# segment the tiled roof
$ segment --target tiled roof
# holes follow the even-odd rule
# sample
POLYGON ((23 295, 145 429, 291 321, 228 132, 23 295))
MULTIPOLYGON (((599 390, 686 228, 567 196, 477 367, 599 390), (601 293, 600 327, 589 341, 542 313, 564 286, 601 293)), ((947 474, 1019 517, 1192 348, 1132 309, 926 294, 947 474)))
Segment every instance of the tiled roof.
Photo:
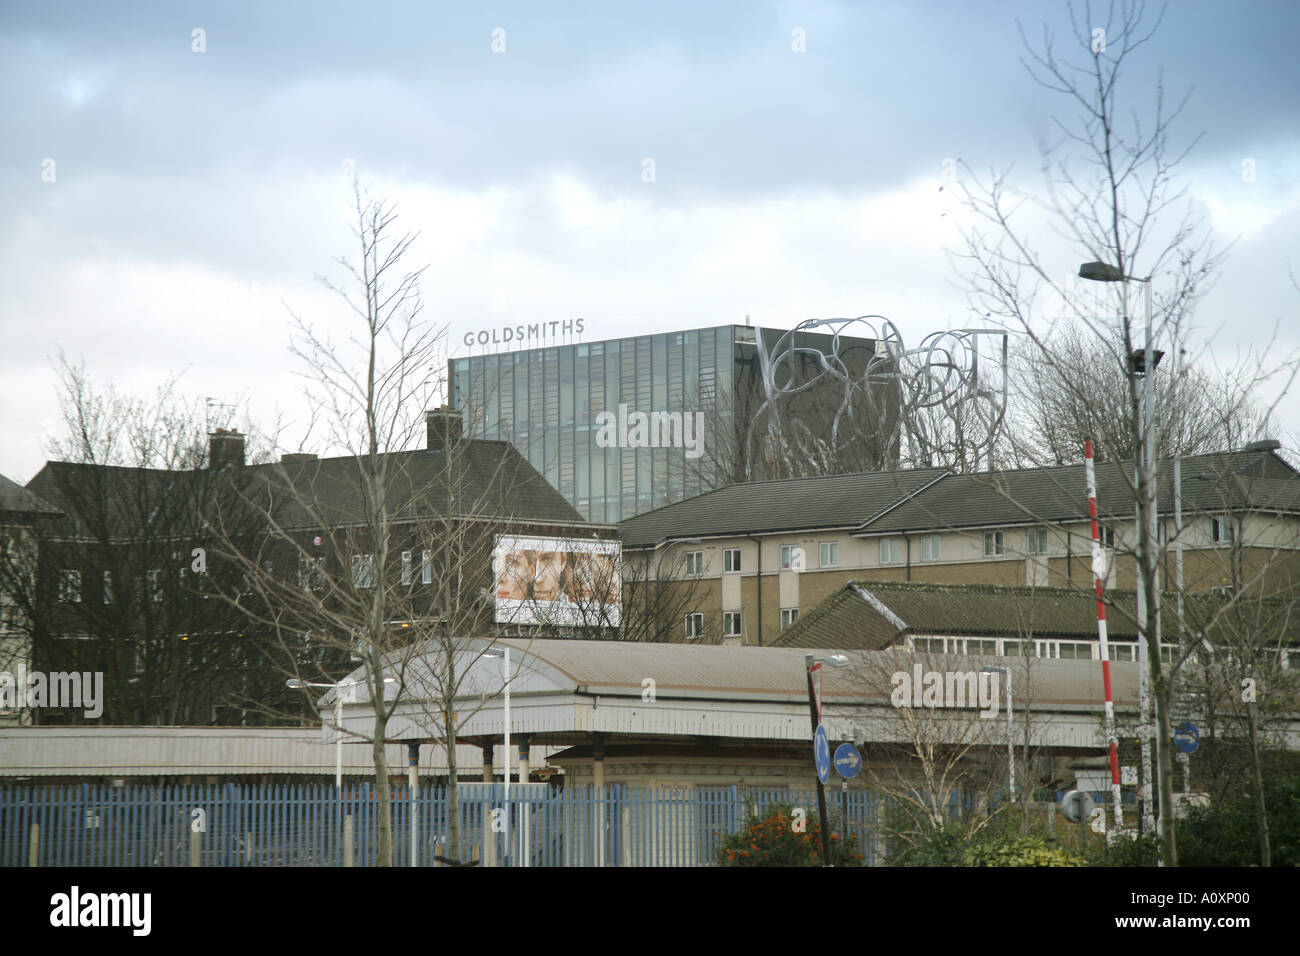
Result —
POLYGON ((626 519, 620 526, 626 547, 652 546, 669 537, 747 534, 811 528, 854 527, 945 473, 943 469, 934 468, 750 482, 729 486, 626 519))
MULTIPOLYGON (((448 468, 447 454, 440 448, 391 453, 383 457, 390 470, 388 509, 395 520, 440 516, 510 518, 542 523, 586 523, 582 517, 509 442, 468 439, 459 445, 448 468)), ((142 514, 169 500, 181 508, 197 494, 192 484, 210 480, 208 470, 172 471, 49 461, 29 484, 28 490, 55 504, 69 516, 65 520, 70 534, 78 517, 82 517, 81 534, 92 533, 79 512, 107 513, 113 536, 137 533, 142 514)), ((236 472, 250 497, 274 496, 276 521, 286 529, 317 526, 323 520, 331 526, 364 522, 358 459, 350 456, 280 464, 245 465, 236 472)), ((168 531, 177 531, 177 522, 169 524, 168 531)))
MULTIPOLYGON (((927 584, 852 580, 802 617, 773 642, 778 646, 873 650, 888 646, 901 635, 992 636, 1031 638, 1067 637, 1095 641, 1097 633, 1096 602, 1091 592, 1073 589, 927 584)), ((1221 615, 1209 636, 1214 641, 1231 627, 1245 625, 1289 634, 1289 642, 1300 643, 1300 610, 1293 614, 1291 602, 1279 601, 1245 601, 1221 615)), ((1126 641, 1137 640, 1135 592, 1131 591, 1106 591, 1108 634, 1113 638, 1126 641)), ((1226 602, 1223 596, 1198 594, 1185 596, 1185 616, 1189 629, 1197 631, 1209 624, 1226 602)), ((1163 639, 1171 642, 1176 624, 1173 595, 1164 596, 1163 639)))
MULTIPOLYGON (((1042 522, 1066 522, 1082 520, 1089 514, 1084 464, 946 476, 909 500, 863 524, 864 533, 890 533, 931 528, 991 527, 1042 522)), ((1181 460, 1183 509, 1186 514, 1232 508, 1300 511, 1300 476, 1272 452, 1233 452, 1186 457, 1181 460)), ((1100 463, 1096 467, 1098 510, 1103 519, 1134 515, 1133 463, 1100 463)), ((1163 513, 1174 512, 1172 460, 1161 460, 1157 466, 1158 509, 1163 513)))
POLYGON ((53 515, 58 513, 58 509, 43 500, 36 494, 0 474, 0 513, 53 515))

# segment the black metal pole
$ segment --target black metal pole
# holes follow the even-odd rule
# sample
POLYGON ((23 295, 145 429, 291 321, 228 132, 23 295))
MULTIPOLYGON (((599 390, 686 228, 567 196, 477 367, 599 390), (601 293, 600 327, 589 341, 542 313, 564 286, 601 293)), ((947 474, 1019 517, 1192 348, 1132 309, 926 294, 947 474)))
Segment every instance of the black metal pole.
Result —
MULTIPOLYGON (((817 778, 817 785, 819 816, 823 862, 823 866, 830 866, 830 854, 827 809, 824 785, 818 773, 817 778)), ((806 664, 806 674, 810 711, 810 718, 815 748, 815 740, 818 721, 814 691, 810 666, 806 664)))

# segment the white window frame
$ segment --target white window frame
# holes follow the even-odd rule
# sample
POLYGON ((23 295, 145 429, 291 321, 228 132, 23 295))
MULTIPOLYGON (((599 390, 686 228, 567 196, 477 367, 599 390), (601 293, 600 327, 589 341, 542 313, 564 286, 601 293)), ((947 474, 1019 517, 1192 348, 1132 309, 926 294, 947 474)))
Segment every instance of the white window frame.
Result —
POLYGON ((81 571, 77 569, 60 569, 58 580, 58 599, 60 603, 81 603, 82 598, 81 585, 81 571))
POLYGON ((1099 522, 1098 528, 1099 542, 1102 548, 1115 549, 1115 531, 1113 527, 1110 527, 1099 522))
POLYGON ((1005 536, 1003 531, 986 531, 984 534, 984 557, 990 557, 1001 556, 1005 555, 1005 536))
POLYGON ((685 614, 684 619, 684 636, 686 640, 695 640, 700 638, 703 634, 703 612, 690 612, 685 614))
POLYGON ((781 608, 781 619, 780 629, 783 631, 795 623, 799 617, 799 608, 781 608))
POLYGON ((1211 539, 1216 544, 1232 544, 1234 539, 1234 529, 1231 515, 1227 514, 1211 515, 1211 539))
POLYGON ((151 569, 146 572, 148 589, 151 600, 155 603, 163 602, 162 569, 151 569))
POLYGON ((881 538, 879 543, 880 553, 880 564, 897 564, 902 562, 902 554, 901 539, 897 537, 892 537, 888 538, 881 538))
POLYGON ((403 586, 409 586, 412 582, 412 551, 401 551, 401 574, 400 581, 403 586))
POLYGON ((743 636, 743 611, 723 611, 723 637, 739 637, 743 636))
POLYGON ((922 536, 920 540, 920 561, 937 561, 941 559, 941 543, 942 539, 941 535, 936 534, 922 536))
POLYGON ((1036 526, 1026 531, 1026 553, 1030 555, 1044 555, 1048 553, 1048 529, 1044 526, 1036 526))
POLYGON ((741 573, 742 569, 741 554, 741 548, 728 548, 724 550, 724 573, 741 573))
POLYGON ((704 569, 703 550, 692 551, 686 552, 686 575, 692 577, 699 577, 703 575, 704 569))
POLYGON ((111 570, 106 569, 103 571, 102 580, 103 604, 110 605, 113 603, 113 580, 111 570))
POLYGON ((375 587, 377 583, 377 577, 375 571, 375 558, 374 553, 368 554, 355 554, 351 556, 352 583, 354 587, 367 589, 375 587))
POLYGON ((838 567, 838 541, 825 541, 819 543, 819 567, 827 568, 838 567), (829 561, 827 559, 829 553, 829 561))
POLYGON ((790 570, 793 554, 796 546, 792 545, 781 545, 779 548, 779 565, 781 570, 790 570))
POLYGON ((421 563, 421 582, 424 584, 432 584, 432 561, 431 552, 423 549, 421 563))

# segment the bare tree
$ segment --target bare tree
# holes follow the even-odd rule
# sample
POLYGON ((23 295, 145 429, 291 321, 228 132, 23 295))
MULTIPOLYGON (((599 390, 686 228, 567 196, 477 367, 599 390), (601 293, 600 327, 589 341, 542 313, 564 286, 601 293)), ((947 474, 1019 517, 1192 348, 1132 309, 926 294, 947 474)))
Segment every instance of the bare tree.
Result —
MULTIPOLYGON (((1040 342, 1027 342, 1012 353, 1011 370, 1013 385, 1009 427, 1003 445, 1007 465, 1059 465, 1080 462, 1085 439, 1092 438, 1097 461, 1136 460, 1141 456, 1127 418, 1129 381, 1122 365, 1109 359, 1122 351, 1118 340, 1098 345, 1094 332, 1082 324, 1068 320, 1040 342), (1044 374, 1043 351, 1050 353, 1050 374, 1044 374)), ((1214 373, 1200 363, 1172 360, 1156 368, 1153 394, 1163 423, 1157 435, 1156 458, 1169 458, 1233 449, 1268 435, 1271 416, 1253 400, 1260 361, 1249 359, 1236 368, 1214 373)), ((1169 350, 1174 356, 1182 352, 1181 342, 1174 342, 1169 350)))
MULTIPOLYGON (((103 723, 203 724, 242 721, 247 712, 240 699, 277 700, 286 696, 262 685, 245 654, 245 618, 213 600, 206 576, 195 573, 193 550, 204 543, 203 523, 230 493, 228 480, 207 464, 207 424, 199 404, 180 397, 174 379, 163 384, 152 398, 144 399, 95 387, 84 365, 60 354, 56 363, 65 433, 49 446, 53 457, 32 481, 30 489, 60 512, 28 525, 23 547, 0 554, 0 589, 11 595, 26 627, 34 663, 43 669, 101 672, 104 676, 103 723)), ((41 710, 38 721, 79 719, 73 711, 41 710)))
MULTIPOLYGON (((1180 151, 1171 145, 1171 126, 1187 100, 1168 111, 1162 86, 1157 88, 1151 117, 1126 123, 1120 78, 1160 25, 1149 21, 1144 2, 1112 3, 1102 18, 1086 6, 1078 16, 1071 7, 1071 30, 1083 57, 1077 64, 1058 54, 1053 35, 1045 28, 1039 49, 1026 40, 1028 73, 1044 88, 1064 95, 1078 111, 1074 118, 1054 118, 1054 132, 1041 140, 1047 199, 1036 203, 1014 188, 1007 172, 960 185, 971 221, 962 231, 971 305, 978 312, 1026 336, 1039 360, 1039 376, 1063 383, 1081 407, 1095 392, 1089 381, 1070 380, 1068 363, 1058 363, 1050 327, 1039 309, 1043 301, 1059 302, 1067 317, 1091 335, 1094 366, 1107 378, 1124 382, 1123 403, 1113 411, 1128 449, 1151 449, 1143 393, 1148 391, 1147 370, 1157 368, 1152 341, 1166 345, 1183 342, 1195 306, 1224 256, 1190 208, 1178 219, 1176 207, 1186 192, 1177 183, 1178 164, 1191 147, 1180 151), (1077 292, 1060 278, 1067 263, 1047 264, 1021 224, 1025 208, 1044 214, 1073 257, 1090 262, 1087 277, 1107 280, 1108 305, 1077 292), (1130 317, 1129 282, 1143 282, 1152 314, 1150 337, 1145 338, 1130 317)), ((1164 668, 1157 640, 1148 640, 1149 672, 1155 707, 1154 732, 1161 813, 1159 825, 1163 861, 1176 866, 1177 850, 1172 822, 1171 670, 1164 668)), ((1157 539, 1153 468, 1143 459, 1130 485, 1137 503, 1139 532, 1135 550, 1145 607, 1141 622, 1146 635, 1158 634, 1157 563, 1163 544, 1157 539)), ((1289 358, 1275 368, 1289 385, 1299 366, 1289 358)), ((1267 371, 1242 384, 1247 394, 1270 378, 1267 371)), ((1153 415, 1155 430, 1168 429, 1164 415, 1153 415)))

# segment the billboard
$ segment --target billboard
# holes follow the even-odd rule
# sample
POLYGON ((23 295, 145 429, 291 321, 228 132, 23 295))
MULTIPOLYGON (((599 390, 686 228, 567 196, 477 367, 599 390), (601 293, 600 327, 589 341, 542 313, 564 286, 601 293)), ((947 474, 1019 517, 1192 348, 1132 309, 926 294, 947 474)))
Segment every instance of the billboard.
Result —
POLYGON ((566 626, 619 626, 621 605, 620 541, 497 535, 493 553, 493 571, 496 602, 495 619, 497 623, 526 625, 543 624, 566 626))

